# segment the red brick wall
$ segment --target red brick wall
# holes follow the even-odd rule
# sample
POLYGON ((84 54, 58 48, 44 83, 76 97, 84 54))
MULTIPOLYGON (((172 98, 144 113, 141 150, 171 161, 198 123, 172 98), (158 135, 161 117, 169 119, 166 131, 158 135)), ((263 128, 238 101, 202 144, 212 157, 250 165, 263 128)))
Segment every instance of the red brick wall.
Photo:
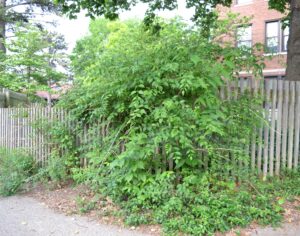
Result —
MULTIPOLYGON (((221 17, 225 15, 229 11, 236 13, 240 13, 242 16, 253 17, 251 21, 252 27, 252 40, 253 44, 258 43, 265 43, 265 21, 277 20, 281 19, 285 16, 277 11, 268 9, 268 0, 253 0, 253 2, 248 4, 243 5, 239 5, 233 4, 230 8, 220 7, 218 9, 221 13, 221 17)), ((266 76, 271 75, 283 75, 285 74, 284 70, 286 66, 286 53, 281 53, 270 60, 266 58, 265 62, 266 66, 264 73, 266 76)))

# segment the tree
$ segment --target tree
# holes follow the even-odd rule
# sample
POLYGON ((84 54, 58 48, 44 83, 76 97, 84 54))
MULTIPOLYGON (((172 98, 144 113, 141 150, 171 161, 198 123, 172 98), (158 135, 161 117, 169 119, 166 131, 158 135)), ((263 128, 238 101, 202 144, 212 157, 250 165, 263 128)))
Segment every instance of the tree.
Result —
POLYGON ((91 22, 89 27, 90 35, 78 40, 71 56, 72 66, 72 70, 78 79, 83 78, 87 75, 86 73, 86 69, 93 65, 103 50, 103 47, 105 40, 111 32, 110 27, 117 29, 119 27, 124 28, 125 26, 119 22, 112 23, 113 27, 106 21, 102 20, 96 20, 91 22))
POLYGON ((4 11, 6 3, 6 0, 0 0, 0 17, 1 15, 0 20, 0 51, 5 52, 5 51, 4 42, 3 44, 5 37, 5 32, 6 30, 4 18, 4 11))
MULTIPOLYGON (((103 15, 110 19, 114 19, 118 17, 118 13, 122 10, 129 10, 139 2, 148 4, 148 8, 145 19, 145 23, 152 23, 154 18, 156 10, 174 10, 177 6, 177 0, 171 0, 167 1, 159 0, 150 0, 131 1, 127 0, 123 1, 102 1, 98 0, 94 1, 78 0, 56 0, 57 3, 61 3, 62 5, 63 12, 67 13, 71 18, 76 16, 76 15, 82 8, 88 11, 87 15, 93 17, 103 15)), ((300 0, 269 0, 269 5, 271 9, 275 9, 283 13, 289 12, 290 36, 288 44, 287 77, 288 80, 300 80, 300 0)), ((217 17, 214 10, 217 5, 229 6, 232 4, 232 0, 205 0, 201 1, 197 0, 186 0, 186 7, 188 8, 195 7, 195 12, 191 19, 200 25, 201 25, 205 32, 207 33, 211 26, 215 21, 217 17)))
POLYGON ((57 34, 42 30, 32 25, 28 25, 24 26, 17 26, 14 38, 6 41, 5 46, 10 53, 6 54, 2 53, 2 58, 0 58, 1 67, 0 68, 1 72, 0 85, 11 88, 18 91, 34 92, 39 89, 48 89, 50 84, 60 81, 65 78, 65 74, 57 70, 57 67, 65 65, 66 56, 64 52, 66 48, 63 37, 57 34))
POLYGON ((53 4, 53 1, 49 0, 12 0, 14 1, 6 0, 0 0, 0 50, 4 52, 6 50, 4 45, 4 41, 6 37, 7 25, 13 25, 18 22, 28 22, 31 17, 32 19, 35 15, 34 13, 38 8, 43 12, 55 12, 59 9, 58 5, 53 4))
POLYGON ((293 80, 300 81, 300 0, 291 0, 291 5, 290 24, 290 28, 288 44, 287 66, 287 72, 286 70, 288 80, 293 80))

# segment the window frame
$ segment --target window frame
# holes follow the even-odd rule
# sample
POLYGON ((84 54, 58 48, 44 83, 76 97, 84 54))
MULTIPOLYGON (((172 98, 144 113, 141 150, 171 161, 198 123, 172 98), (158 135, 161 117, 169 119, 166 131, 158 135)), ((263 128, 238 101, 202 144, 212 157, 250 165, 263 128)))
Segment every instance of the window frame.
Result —
POLYGON ((253 28, 252 22, 251 24, 243 25, 237 27, 235 35, 235 45, 238 49, 239 47, 239 42, 248 42, 250 41, 250 47, 249 47, 250 49, 253 45, 253 32, 252 28, 253 28), (246 27, 251 27, 251 39, 249 40, 243 40, 245 41, 239 40, 238 39, 238 29, 241 28, 248 28, 246 27))
MULTIPOLYGON (((287 51, 287 48, 285 51, 284 46, 284 37, 289 37, 289 33, 288 35, 284 35, 284 29, 282 27, 282 19, 271 19, 273 20, 269 20, 265 21, 265 39, 266 53, 271 53, 275 54, 288 52, 287 51), (277 23, 278 33, 277 38, 278 42, 277 51, 275 52, 270 52, 268 49, 268 43, 267 45, 268 40, 267 33, 268 35, 267 28, 267 24, 269 23, 273 23, 275 22, 277 23)), ((272 38, 274 37, 270 37, 268 38, 272 38)))
MULTIPOLYGON (((288 32, 287 36, 286 34, 285 36, 284 31, 285 29, 282 28, 282 20, 280 26, 282 32, 281 39, 282 44, 281 47, 281 52, 287 52, 288 48, 288 40, 287 42, 286 49, 285 49, 284 45, 285 46, 284 42, 285 37, 289 38, 289 31, 288 32)), ((288 27, 288 31, 289 29, 289 25, 288 27)))

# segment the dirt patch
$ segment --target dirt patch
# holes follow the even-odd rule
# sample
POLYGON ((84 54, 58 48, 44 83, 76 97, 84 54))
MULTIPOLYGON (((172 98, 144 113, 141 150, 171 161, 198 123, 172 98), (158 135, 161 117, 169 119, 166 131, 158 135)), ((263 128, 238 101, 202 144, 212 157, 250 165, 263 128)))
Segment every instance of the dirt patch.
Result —
POLYGON ((62 213, 66 215, 73 215, 77 214, 86 216, 102 224, 111 225, 116 225, 122 228, 128 228, 132 230, 151 235, 156 236, 161 235, 162 231, 160 225, 144 225, 136 227, 129 227, 124 225, 124 221, 120 214, 120 209, 115 205, 112 202, 109 198, 105 198, 99 195, 95 194, 86 186, 82 185, 77 186, 73 187, 71 182, 63 186, 47 187, 52 185, 39 185, 24 195, 31 197, 39 201, 48 208, 52 209, 57 212, 62 213))
POLYGON ((288 201, 283 205, 284 209, 284 223, 286 223, 299 224, 300 222, 300 197, 294 197, 293 201, 288 201))

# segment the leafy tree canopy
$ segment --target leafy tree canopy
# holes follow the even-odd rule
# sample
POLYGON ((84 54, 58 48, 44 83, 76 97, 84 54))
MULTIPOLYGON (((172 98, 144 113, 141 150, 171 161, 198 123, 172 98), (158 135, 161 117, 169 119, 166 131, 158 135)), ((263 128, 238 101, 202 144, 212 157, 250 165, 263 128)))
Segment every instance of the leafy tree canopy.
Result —
POLYGON ((16 0, 12 1, 6 0, 1 0, 0 3, 0 21, 3 21, 7 23, 14 23, 22 21, 23 22, 28 22, 29 19, 35 17, 35 14, 38 14, 36 9, 40 9, 43 12, 56 12, 56 14, 59 10, 59 6, 54 4, 53 1, 49 0, 16 0))
POLYGON ((7 31, 14 32, 16 24, 21 23, 19 22, 26 23, 30 22, 33 23, 40 28, 43 28, 46 22, 49 23, 40 19, 38 21, 36 16, 41 17, 45 12, 52 13, 60 13, 60 7, 51 0, 0 0, 0 50, 4 52, 7 51, 5 47, 4 42, 7 36, 7 31))
MULTIPOLYGON (((71 18, 77 16, 75 15, 83 9, 87 10, 87 15, 94 17, 98 15, 104 15, 106 18, 113 19, 117 18, 119 13, 123 10, 129 10, 138 3, 141 2, 148 5, 148 9, 144 21, 148 25, 154 22, 156 10, 174 10, 177 6, 177 0, 169 0, 165 1, 161 0, 147 0, 133 1, 129 0, 119 1, 103 1, 97 0, 93 1, 81 0, 54 0, 62 5, 63 12, 67 13, 71 18)), ((268 2, 271 9, 277 10, 288 15, 289 21, 285 23, 289 25, 289 37, 288 44, 287 67, 286 74, 287 80, 300 80, 300 49, 299 45, 300 37, 300 0, 269 0, 268 2)), ((233 2, 233 0, 204 0, 200 1, 196 0, 186 0, 186 7, 196 9, 191 19, 202 27, 201 33, 209 37, 212 25, 216 22, 217 16, 216 12, 214 11, 217 5, 230 6, 233 2)), ((154 25, 156 29, 160 29, 160 26, 154 25)))
MULTIPOLYGON (((82 10, 87 10, 87 15, 93 17, 97 16, 102 15, 109 19, 116 19, 122 10, 129 10, 139 2, 149 5, 146 14, 145 22, 148 23, 152 21, 154 17, 157 10, 173 10, 177 8, 178 4, 177 0, 169 0, 165 1, 161 0, 147 0, 133 1, 129 0, 119 1, 103 1, 97 0, 93 1, 83 0, 55 0, 56 2, 62 4, 62 10, 66 13, 72 18, 76 17, 76 14, 82 10)), ((217 5, 230 6, 234 0, 205 0, 201 1, 195 0, 186 0, 186 7, 195 9, 194 15, 192 16, 192 20, 199 23, 206 25, 214 20, 216 16, 213 10, 214 10, 217 5)), ((278 10, 284 13, 289 7, 289 0, 270 0, 269 3, 270 8, 278 10)))
POLYGON ((49 83, 53 83, 61 80, 65 78, 65 74, 57 70, 58 67, 65 65, 66 61, 66 56, 64 52, 66 48, 64 38, 60 35, 40 29, 32 25, 28 25, 24 26, 20 25, 16 29, 15 36, 9 40, 7 40, 5 45, 9 53, 5 54, 1 52, 0 66, 1 73, 0 80, 0 85, 18 91, 35 91, 38 89, 44 89, 48 87, 49 83))

